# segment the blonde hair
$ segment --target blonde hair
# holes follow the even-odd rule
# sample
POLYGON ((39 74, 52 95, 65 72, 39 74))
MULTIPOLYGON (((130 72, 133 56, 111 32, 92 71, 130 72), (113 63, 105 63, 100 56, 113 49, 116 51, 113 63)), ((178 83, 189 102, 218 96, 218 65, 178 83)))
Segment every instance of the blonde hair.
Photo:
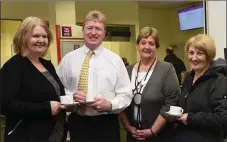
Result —
POLYGON ((84 27, 86 22, 92 20, 98 20, 98 21, 103 23, 106 29, 106 17, 101 11, 93 10, 91 11, 89 11, 85 17, 84 22, 83 29, 84 27))
POLYGON ((159 35, 158 31, 154 28, 149 27, 145 27, 141 29, 139 34, 137 38, 137 44, 139 44, 139 42, 140 42, 142 38, 146 38, 150 36, 153 37, 156 45, 156 48, 159 48, 160 46, 159 39, 159 35))
MULTIPOLYGON (((13 43, 14 51, 17 55, 19 53, 23 54, 24 51, 27 47, 27 43, 28 39, 31 35, 32 31, 36 26, 40 26, 44 28, 47 33, 48 43, 48 47, 47 45, 48 49, 50 45, 53 40, 53 36, 48 26, 44 21, 39 18, 35 17, 28 17, 24 19, 20 25, 13 39, 13 43)), ((44 56, 47 54, 48 50, 47 50, 41 55, 44 56)))
POLYGON ((205 34, 199 34, 197 35, 192 37, 186 42, 185 46, 185 50, 186 56, 190 46, 193 46, 199 50, 200 50, 205 53, 206 56, 209 62, 215 58, 216 54, 216 48, 215 41, 209 36, 205 34))

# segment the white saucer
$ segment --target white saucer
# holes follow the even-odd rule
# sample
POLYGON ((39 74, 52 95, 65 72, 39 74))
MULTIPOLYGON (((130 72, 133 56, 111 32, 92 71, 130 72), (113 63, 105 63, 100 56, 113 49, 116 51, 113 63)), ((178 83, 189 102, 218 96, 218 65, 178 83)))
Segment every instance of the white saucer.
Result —
POLYGON ((75 102, 72 104, 61 104, 64 105, 66 107, 71 107, 75 106, 79 104, 79 102, 75 102))
POLYGON ((175 116, 178 117, 182 115, 182 113, 174 113, 167 111, 169 112, 164 112, 167 114, 171 116, 175 116))
POLYGON ((91 104, 95 103, 95 101, 87 101, 85 102, 80 102, 80 104, 90 105, 91 104))

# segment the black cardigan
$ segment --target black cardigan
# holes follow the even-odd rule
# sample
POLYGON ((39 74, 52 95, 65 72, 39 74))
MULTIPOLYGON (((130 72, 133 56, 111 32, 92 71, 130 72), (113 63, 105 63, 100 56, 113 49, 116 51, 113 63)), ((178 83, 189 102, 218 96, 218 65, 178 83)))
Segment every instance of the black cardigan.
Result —
MULTIPOLYGON (((51 110, 50 101, 60 101, 59 97, 56 92, 54 87, 38 69, 33 65, 27 57, 24 57, 19 54, 17 54, 5 63, 1 70, 1 81, 2 113, 4 115, 7 117, 6 122, 5 137, 5 141, 9 142, 14 141, 47 141, 52 131, 56 121, 56 116, 52 116, 51 110), (18 126, 14 133, 7 137, 8 132, 12 130, 20 120, 23 120, 18 126)), ((39 59, 42 64, 51 74, 56 80, 60 86, 61 91, 61 95, 65 95, 64 88, 60 80, 57 75, 54 67, 51 62, 50 62, 41 58, 39 59)), ((66 112, 60 112, 65 113, 66 112)))

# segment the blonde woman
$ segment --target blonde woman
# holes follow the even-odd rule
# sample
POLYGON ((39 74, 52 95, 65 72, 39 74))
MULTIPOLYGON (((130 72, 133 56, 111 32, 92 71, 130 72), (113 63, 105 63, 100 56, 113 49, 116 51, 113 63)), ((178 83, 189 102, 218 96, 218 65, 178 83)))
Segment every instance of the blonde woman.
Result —
POLYGON ((59 96, 64 94, 64 88, 55 71, 55 69, 51 62, 42 58, 46 53, 52 41, 52 35, 46 24, 40 19, 36 17, 27 17, 22 22, 13 40, 14 50, 16 54, 4 64, 1 70, 1 82, 2 108, 2 112, 6 117, 5 142, 56 142, 63 142, 65 135, 65 112, 61 110, 65 108, 58 102, 60 101, 59 96))
MULTIPOLYGON (((186 78, 182 89, 182 93, 178 105, 184 109, 184 114, 178 118, 178 122, 177 133, 175 137, 175 142, 224 142, 224 137, 225 127, 227 120, 227 91, 226 89, 227 85, 227 81, 226 77, 222 72, 224 68, 220 67, 211 66, 212 61, 216 54, 216 48, 214 40, 210 37, 206 35, 200 34, 191 38, 186 42, 185 49, 188 58, 189 64, 192 70, 186 78)), ((226 73, 226 67, 225 70, 226 73)))

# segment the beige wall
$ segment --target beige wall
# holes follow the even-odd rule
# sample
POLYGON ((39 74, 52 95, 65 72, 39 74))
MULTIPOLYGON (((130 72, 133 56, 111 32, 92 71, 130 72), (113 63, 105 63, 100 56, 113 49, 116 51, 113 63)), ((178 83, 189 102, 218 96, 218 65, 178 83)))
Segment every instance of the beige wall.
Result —
MULTIPOLYGON (((204 29, 202 28, 189 30, 185 31, 181 31, 180 28, 178 17, 178 11, 185 8, 193 6, 190 4, 188 5, 173 9, 140 9, 139 12, 139 27, 142 28, 145 26, 150 26, 155 28, 159 31, 160 37, 160 48, 158 49, 157 56, 160 60, 163 60, 166 55, 165 53, 165 49, 167 48, 169 44, 175 44, 179 46, 179 47, 176 51, 177 56, 181 58, 185 63, 188 68, 188 65, 187 60, 184 53, 184 45, 187 40, 191 37, 199 33, 204 33, 204 29)), ((195 3, 198 4, 203 4, 201 3, 195 3)))
POLYGON ((47 2, 7 2, 3 1, 5 2, 1 2, 1 18, 19 19, 23 19, 28 16, 37 16, 43 19, 44 20, 48 20, 48 7, 47 2))
POLYGON ((3 20, 0 21, 1 23, 1 65, 2 65, 14 55, 13 50, 12 44, 12 40, 17 30, 18 25, 19 26, 21 22, 19 21, 3 20))
POLYGON ((134 64, 137 60, 136 61, 136 56, 135 56, 137 51, 136 50, 135 44, 131 42, 108 42, 104 41, 102 45, 106 48, 112 51, 117 54, 121 57, 126 57, 129 63, 130 64, 134 64))
POLYGON ((77 2, 75 3, 76 7, 76 21, 79 22, 83 22, 84 18, 87 12, 94 9, 102 11, 107 17, 107 23, 110 24, 136 25, 138 23, 139 17, 138 13, 139 9, 137 2, 77 2))
MULTIPOLYGON (((1 2, 1 18, 12 19, 23 19, 29 16, 36 16, 46 21, 49 21, 48 6, 47 2, 1 2), (13 12, 12 10, 13 8, 13 12)), ((7 29, 7 31, 10 30, 10 34, 14 33, 12 30, 14 30, 16 31, 19 26, 19 24, 15 24, 15 22, 13 22, 12 21, 11 26, 14 25, 12 29, 7 29)), ((51 51, 53 48, 53 46, 51 46, 50 49, 45 57, 46 59, 51 60, 51 51)), ((5 42, 12 44, 12 39, 9 39, 8 37, 8 41, 5 42)), ((5 58, 5 54, 9 54, 4 52, 3 56, 1 57, 3 58, 5 58)), ((4 61, 4 59, 3 59, 2 64, 4 61)), ((6 48, 4 47, 2 46, 2 48, 6 48)), ((53 27, 52 25, 51 27, 53 27)), ((3 39, 2 41, 4 41, 3 39)), ((55 31, 55 28, 54 29, 55 31)), ((54 62, 55 64, 55 61, 54 62)))
MULTIPOLYGON (((76 21, 82 22, 85 14, 90 10, 94 9, 100 10, 106 15, 108 19, 108 23, 106 24, 116 24, 131 25, 135 25, 135 30, 133 31, 138 32, 139 27, 138 23, 138 6, 137 2, 77 2, 75 3, 76 9, 76 21)), ((36 16, 42 18, 43 20, 47 20, 50 21, 50 27, 54 35, 55 35, 55 24, 59 21, 56 19, 58 19, 62 17, 57 16, 62 14, 55 14, 55 10, 63 11, 62 10, 61 8, 60 10, 58 5, 55 6, 55 2, 2 2, 1 8, 2 18, 15 19, 23 19, 28 16, 36 16), (11 8, 15 10, 12 12, 11 8)), ((56 43, 55 44, 56 40, 51 46, 46 58, 52 60, 53 64, 57 66, 56 43)), ((64 15, 63 13, 63 20, 65 16, 69 16, 68 14, 64 15)), ((115 50, 114 48, 113 51, 117 50, 118 46, 117 45, 115 50)), ((133 33, 134 37, 137 34, 133 33)), ((123 44, 118 44, 121 45, 123 44)))
MULTIPOLYGON (((82 22, 85 14, 90 10, 94 9, 101 10, 107 17, 107 24, 135 25, 135 29, 133 34, 134 38, 138 35, 139 29, 145 26, 150 26, 154 27, 158 29, 160 33, 160 44, 161 46, 158 50, 157 55, 159 59, 163 60, 165 56, 165 48, 171 43, 181 45, 181 48, 178 49, 177 54, 182 58, 184 58, 183 53, 183 46, 186 40, 192 36, 198 33, 203 33, 203 28, 185 31, 180 31, 177 12, 178 10, 192 6, 190 5, 186 6, 175 9, 170 10, 160 9, 139 9, 138 2, 75 2, 76 14, 76 22, 82 22)), ((50 20, 51 24, 50 26, 53 33, 55 34, 55 30, 56 16, 54 11, 56 10, 55 2, 2 2, 2 10, 1 8, 2 18, 22 19, 30 15, 39 17, 45 20, 50 20), (15 9, 12 13, 11 9, 15 9)), ((51 59, 55 66, 57 66, 56 46, 55 42, 50 48, 50 52, 46 58, 51 59)), ((128 47, 121 50, 122 53, 125 57, 125 49, 131 49, 128 47)), ((131 44, 132 49, 135 50, 134 40, 131 44)), ((114 51, 119 49, 113 49, 114 51)), ((129 46, 130 44, 124 45, 129 46)), ((118 48, 118 46, 115 47, 118 48)))
POLYGON ((165 56, 165 49, 168 44, 169 44, 170 40, 171 33, 170 32, 170 28, 169 30, 170 25, 168 25, 169 21, 169 16, 168 14, 169 10, 157 9, 140 9, 139 18, 140 16, 140 21, 139 26, 140 24, 140 29, 144 27, 144 26, 148 26, 156 28, 159 32, 160 40, 160 48, 158 49, 157 56, 160 60, 163 60, 165 56))

